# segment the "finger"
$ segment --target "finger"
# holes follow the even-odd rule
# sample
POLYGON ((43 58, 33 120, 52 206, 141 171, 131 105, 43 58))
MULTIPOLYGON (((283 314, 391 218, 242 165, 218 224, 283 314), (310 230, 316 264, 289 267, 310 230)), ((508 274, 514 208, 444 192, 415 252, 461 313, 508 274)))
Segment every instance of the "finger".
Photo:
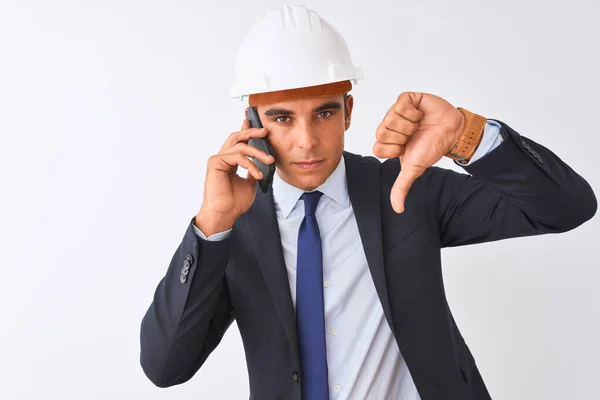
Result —
POLYGON ((378 142, 385 144, 393 144, 402 145, 406 144, 409 140, 410 136, 404 134, 393 130, 388 129, 382 122, 379 126, 376 131, 376 138, 378 142))
POLYGON ((405 199, 413 183, 418 177, 422 175, 425 170, 425 168, 411 164, 403 164, 401 168, 400 172, 391 190, 391 198, 390 198, 392 206, 395 212, 400 213, 404 212, 405 206, 405 199))
POLYGON ((241 126, 240 131, 242 131, 251 128, 250 121, 248 119, 244 119, 241 126))
POLYGON ((249 128, 236 132, 232 133, 227 139, 224 144, 221 148, 221 151, 225 150, 232 147, 240 142, 246 142, 252 138, 258 138, 267 137, 268 131, 264 128, 249 128))
POLYGON ((416 132, 419 127, 419 122, 414 122, 408 119, 401 115, 397 114, 393 108, 388 111, 388 112, 384 118, 381 125, 388 129, 405 135, 410 136, 416 132))
POLYGON ((256 158, 267 164, 271 164, 275 160, 272 156, 261 150, 244 142, 240 142, 230 148, 225 150, 222 154, 236 153, 240 153, 248 157, 256 158))
POLYGON ((410 121, 414 122, 418 122, 424 117, 424 112, 418 109, 423 95, 422 93, 408 92, 403 92, 398 98, 393 108, 394 108, 395 113, 405 118, 410 121))
MULTIPOLYGON (((248 173, 245 179, 249 182, 248 183, 252 185, 252 186, 256 185, 256 184, 259 179, 255 178, 251 173, 248 173)), ((261 177, 263 176, 261 173, 261 177)))
POLYGON ((238 166, 242 167, 248 171, 249 175, 251 175, 258 180, 263 178, 263 175, 260 171, 256 164, 249 159, 241 153, 237 152, 238 153, 229 153, 218 155, 218 161, 221 164, 216 166, 216 169, 229 173, 232 173, 236 171, 238 166))
POLYGON ((267 136, 268 132, 269 131, 265 128, 250 128, 238 132, 236 133, 237 137, 237 142, 247 142, 252 138, 263 138, 267 136))
POLYGON ((405 145, 388 144, 384 144, 379 142, 376 142, 373 147, 373 153, 376 157, 381 158, 393 158, 401 156, 405 151, 405 145))

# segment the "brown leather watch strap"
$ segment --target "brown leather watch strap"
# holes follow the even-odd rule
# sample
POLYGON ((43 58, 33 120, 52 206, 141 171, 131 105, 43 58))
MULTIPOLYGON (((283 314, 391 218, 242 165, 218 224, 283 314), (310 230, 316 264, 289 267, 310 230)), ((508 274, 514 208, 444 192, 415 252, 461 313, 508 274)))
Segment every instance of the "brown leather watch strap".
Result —
POLYGON ((468 163, 477 149, 481 141, 486 123, 487 119, 482 116, 473 113, 463 108, 457 108, 465 117, 465 127, 457 143, 453 148, 446 156, 453 159, 462 164, 468 163))

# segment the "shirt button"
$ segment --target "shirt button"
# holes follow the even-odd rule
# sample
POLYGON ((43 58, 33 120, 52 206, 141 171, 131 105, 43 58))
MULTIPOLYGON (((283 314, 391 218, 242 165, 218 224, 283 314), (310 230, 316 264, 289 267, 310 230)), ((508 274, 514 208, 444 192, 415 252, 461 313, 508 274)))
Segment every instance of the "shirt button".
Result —
POLYGON ((334 390, 337 392, 339 392, 341 389, 340 385, 335 385, 334 390))
POLYGON ((328 281, 324 281, 323 285, 324 285, 325 288, 329 287, 329 282, 328 281))
POLYGON ((331 333, 332 336, 335 336, 337 333, 336 329, 332 329, 330 333, 331 333))

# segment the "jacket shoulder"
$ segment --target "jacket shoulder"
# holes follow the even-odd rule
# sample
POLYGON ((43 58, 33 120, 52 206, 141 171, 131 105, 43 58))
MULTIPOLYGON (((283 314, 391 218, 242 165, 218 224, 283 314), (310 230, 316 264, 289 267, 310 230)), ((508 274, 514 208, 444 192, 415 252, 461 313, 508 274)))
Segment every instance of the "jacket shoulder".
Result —
POLYGON ((345 151, 344 154, 346 159, 357 162, 377 165, 380 171, 380 183, 384 186, 389 185, 393 185, 400 171, 400 167, 399 158, 386 159, 383 161, 374 156, 366 156, 345 151))

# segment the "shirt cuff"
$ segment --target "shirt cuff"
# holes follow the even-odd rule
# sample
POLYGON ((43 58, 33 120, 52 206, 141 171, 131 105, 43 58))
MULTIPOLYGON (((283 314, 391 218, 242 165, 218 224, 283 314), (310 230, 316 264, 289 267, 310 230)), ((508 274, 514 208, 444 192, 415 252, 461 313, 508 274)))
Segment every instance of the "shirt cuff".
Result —
POLYGON ((502 143, 503 139, 504 139, 500 131, 501 126, 497 121, 487 120, 484 130, 484 133, 479 146, 471 159, 468 163, 464 164, 459 163, 455 161, 456 164, 460 166, 467 166, 475 162, 493 150, 502 143))
POLYGON ((212 235, 207 238, 201 230, 199 229, 194 225, 192 225, 192 227, 196 235, 200 238, 204 240, 211 241, 220 241, 226 239, 230 234, 233 228, 230 228, 229 230, 217 233, 212 235))

